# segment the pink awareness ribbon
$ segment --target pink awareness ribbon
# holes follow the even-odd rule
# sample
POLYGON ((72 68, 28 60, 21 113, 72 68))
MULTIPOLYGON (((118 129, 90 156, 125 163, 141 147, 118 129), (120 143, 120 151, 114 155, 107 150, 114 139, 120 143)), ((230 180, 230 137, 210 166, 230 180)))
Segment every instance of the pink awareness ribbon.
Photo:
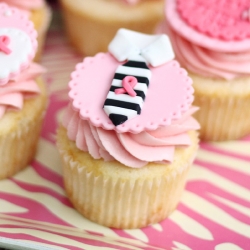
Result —
POLYGON ((0 51, 2 51, 6 54, 9 55, 12 51, 6 46, 8 46, 10 42, 10 38, 8 36, 4 35, 3 35, 1 36, 0 37, 0 51))
POLYGON ((123 88, 120 88, 115 90, 115 94, 121 94, 128 93, 130 96, 135 97, 137 95, 133 88, 134 88, 138 81, 137 80, 134 76, 127 76, 122 80, 122 84, 123 88))

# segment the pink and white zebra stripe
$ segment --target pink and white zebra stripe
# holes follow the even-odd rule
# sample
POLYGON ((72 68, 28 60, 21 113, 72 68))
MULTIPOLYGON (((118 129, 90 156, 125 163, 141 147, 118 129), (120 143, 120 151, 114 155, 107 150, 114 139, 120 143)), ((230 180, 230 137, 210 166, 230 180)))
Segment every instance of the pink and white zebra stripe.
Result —
POLYGON ((250 137, 234 142, 222 143, 202 144, 193 168, 190 173, 186 189, 177 210, 167 219, 161 223, 153 225, 143 229, 129 230, 115 230, 103 227, 87 220, 75 211, 65 195, 63 187, 61 172, 61 165, 55 143, 55 133, 57 125, 67 101, 67 85, 70 73, 74 68, 75 64, 82 60, 70 47, 61 32, 60 25, 55 24, 50 31, 42 63, 49 69, 46 79, 51 91, 50 101, 37 156, 29 167, 12 178, 7 180, 0 181, 0 247, 10 243, 22 246, 34 246, 38 249, 70 249, 74 250, 83 249, 151 249, 208 250, 212 249, 221 250, 231 250, 250 249, 250 137))

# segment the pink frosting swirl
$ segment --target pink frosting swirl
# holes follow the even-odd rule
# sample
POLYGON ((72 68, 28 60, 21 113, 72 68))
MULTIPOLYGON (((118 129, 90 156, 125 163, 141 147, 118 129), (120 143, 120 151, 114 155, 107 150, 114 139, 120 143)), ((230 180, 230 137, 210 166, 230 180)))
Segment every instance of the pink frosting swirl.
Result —
POLYGON ((94 159, 98 159, 102 158, 106 161, 116 160, 129 167, 136 168, 140 168, 151 162, 163 163, 172 162, 176 145, 177 146, 189 146, 191 143, 187 131, 199 129, 199 124, 191 115, 198 109, 192 106, 179 120, 172 121, 171 125, 159 127, 159 128, 153 131, 145 131, 135 134, 129 132, 123 133, 118 133, 114 130, 106 130, 100 127, 93 126, 88 120, 80 119, 79 112, 72 108, 72 104, 70 104, 67 109, 63 121, 63 125, 67 130, 68 139, 75 141, 77 147, 81 150, 89 153, 94 159))
POLYGON ((45 1, 43 0, 3 0, 5 1, 0 1, 0 2, 4 2, 8 4, 9 5, 20 8, 26 10, 32 10, 41 8, 44 5, 45 1))
POLYGON ((0 86, 0 120, 2 117, 9 109, 14 110, 21 110, 23 106, 24 99, 30 98, 35 96, 40 93, 39 87, 37 85, 35 80, 34 79, 41 75, 41 74, 45 72, 45 69, 41 66, 35 63, 31 63, 31 64, 28 69, 25 70, 20 73, 15 79, 10 81, 6 84, 2 86, 0 86))
POLYGON ((207 49, 204 47, 199 46, 189 41, 177 33, 175 30, 165 26, 165 30, 171 38, 171 41, 174 48, 177 60, 181 63, 182 66, 186 68, 190 71, 196 73, 200 75, 219 78, 223 78, 229 80, 233 79, 237 77, 250 75, 250 50, 234 53, 215 51, 207 49))

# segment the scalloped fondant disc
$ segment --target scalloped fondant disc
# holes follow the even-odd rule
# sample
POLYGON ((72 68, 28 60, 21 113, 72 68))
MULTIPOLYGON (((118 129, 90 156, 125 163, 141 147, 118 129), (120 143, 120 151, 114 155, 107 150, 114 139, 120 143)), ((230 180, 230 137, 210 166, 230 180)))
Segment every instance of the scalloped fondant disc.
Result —
POLYGON ((145 130, 154 130, 160 126, 170 124, 172 120, 180 118, 183 112, 188 110, 193 100, 193 94, 192 81, 187 75, 186 71, 180 67, 176 61, 171 61, 158 67, 150 67, 152 75, 144 105, 141 114, 133 118, 118 126, 114 126, 107 115, 103 110, 103 105, 110 87, 115 72, 118 66, 123 64, 117 61, 110 53, 105 54, 101 53, 93 57, 84 58, 84 61, 76 66, 76 70, 72 74, 72 81, 69 83, 70 89, 69 95, 73 102, 73 107, 80 112, 80 116, 85 120, 89 120, 94 126, 101 127, 108 130, 114 129, 118 132, 127 132, 138 133, 145 130))

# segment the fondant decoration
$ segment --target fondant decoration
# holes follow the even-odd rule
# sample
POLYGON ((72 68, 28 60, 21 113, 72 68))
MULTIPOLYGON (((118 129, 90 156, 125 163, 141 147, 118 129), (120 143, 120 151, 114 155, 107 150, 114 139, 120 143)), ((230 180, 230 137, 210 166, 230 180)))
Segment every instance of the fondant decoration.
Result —
MULTIPOLYGON (((181 36, 191 42, 192 44, 200 46, 213 51, 225 52, 236 53, 245 51, 250 50, 250 36, 244 38, 240 40, 236 39, 226 40, 221 38, 220 34, 225 33, 224 26, 220 28, 219 32, 217 37, 212 37, 207 33, 203 33, 199 31, 193 26, 188 24, 184 18, 180 14, 177 8, 177 0, 168 0, 168 4, 166 6, 166 16, 168 23, 172 29, 176 32, 181 36)), ((237 36, 236 34, 241 30, 243 30, 242 35, 238 35, 243 38, 244 34, 250 34, 250 23, 242 19, 242 12, 249 8, 249 0, 245 0, 239 3, 239 9, 237 6, 237 1, 231 1, 227 7, 227 1, 217 0, 219 1, 209 1, 203 0, 210 4, 208 8, 217 8, 213 6, 218 6, 218 13, 224 13, 221 10, 223 5, 225 9, 229 8, 229 11, 232 7, 234 2, 236 3, 235 7, 237 15, 237 20, 236 25, 243 25, 239 30, 234 27, 234 23, 232 26, 226 26, 229 34, 232 34, 232 38, 237 36), (231 32, 230 27, 232 28, 231 32)), ((196 16, 197 13, 195 11, 187 10, 196 23, 198 22, 196 16)), ((193 0, 188 1, 184 0, 183 5, 185 1, 187 4, 194 3, 193 0)), ((198 21, 202 23, 207 19, 203 18, 198 21)), ((227 16, 226 20, 230 21, 230 16, 227 16)), ((212 22, 206 25, 210 26, 212 22)), ((182 8, 184 12, 185 11, 183 6, 182 8)), ((232 15, 235 17, 235 14, 232 15)))
POLYGON ((159 66, 173 59, 174 55, 169 39, 166 35, 148 35, 124 29, 120 29, 115 37, 109 46, 109 51, 116 57, 118 61, 122 61, 126 60, 126 63, 121 66, 118 66, 104 105, 104 109, 107 114, 113 123, 113 124, 117 126, 134 117, 141 114, 142 107, 145 100, 151 77, 151 72, 147 64, 150 64, 155 67, 159 66), (138 83, 134 87, 138 94, 135 96, 131 96, 126 93, 118 95, 115 94, 115 90, 122 87, 124 78, 128 76, 131 76, 137 79, 138 83))
POLYGON ((231 1, 219 0, 214 0, 210 1, 204 0, 177 0, 177 7, 180 15, 190 27, 192 27, 200 32, 208 35, 214 38, 222 39, 227 41, 236 40, 242 40, 250 37, 250 27, 248 23, 241 19, 243 11, 249 8, 249 0, 235 0, 231 1))
POLYGON ((32 22, 29 21, 27 16, 15 8, 9 8, 5 3, 0 3, 0 85, 6 84, 9 80, 13 79, 18 76, 22 70, 26 69, 30 64, 34 56, 37 47, 37 43, 36 39, 37 35, 36 31, 34 30, 32 22))
POLYGON ((4 52, 6 54, 10 54, 11 52, 11 51, 8 47, 8 46, 10 42, 10 38, 7 36, 4 35, 0 36, 0 53, 1 51, 4 52))
MULTIPOLYGON (((169 0, 166 9, 166 15, 168 22, 166 21, 159 32, 165 32, 170 36, 177 59, 183 67, 194 73, 208 77, 223 78, 229 80, 242 76, 246 76, 250 74, 250 63, 249 59, 250 55, 250 39, 234 41, 227 41, 211 37, 198 31, 187 24, 184 19, 180 16, 176 6, 177 0, 169 0)), ((250 24, 245 19, 244 22, 250 24)))
MULTIPOLYGON (((7 42, 5 45, 8 50, 12 51, 12 53, 2 53, 0 52, 0 85, 6 84, 8 82, 9 78, 13 78, 12 73, 14 72, 18 72, 22 64, 25 64, 28 60, 28 58, 32 51, 32 45, 29 36, 24 32, 20 30, 13 28, 0 28, 0 37, 8 37, 11 42, 9 43, 7 48, 7 42)), ((1 39, 0 41, 0 50, 4 48, 1 39)))
POLYGON ((158 67, 149 66, 152 76, 149 89, 143 107, 141 114, 132 119, 128 120, 123 124, 116 126, 112 123, 107 115, 102 108, 104 103, 112 81, 112 77, 118 66, 123 64, 118 62, 110 53, 100 53, 93 57, 86 57, 82 63, 77 64, 76 69, 71 75, 71 80, 69 84, 70 89, 69 96, 72 101, 73 109, 79 112, 81 119, 89 121, 92 126, 101 127, 107 130, 114 130, 120 133, 128 132, 137 133, 147 130, 154 130, 161 126, 167 126, 174 120, 180 119, 183 113, 188 110, 193 100, 193 93, 192 80, 187 76, 187 72, 179 66, 178 62, 173 60, 158 67))
POLYGON ((123 94, 128 93, 130 96, 135 97, 137 94, 134 89, 134 88, 138 82, 137 80, 138 79, 133 76, 127 76, 122 80, 122 84, 123 88, 116 88, 114 92, 117 94, 123 94))
POLYGON ((142 106, 146 95, 150 80, 151 76, 151 72, 148 67, 145 60, 140 54, 135 54, 129 57, 127 62, 117 68, 111 87, 106 100, 104 104, 104 110, 107 114, 115 126, 117 126, 123 123, 127 120, 133 118, 141 113, 142 106), (127 81, 128 77, 131 79, 135 78, 137 82, 134 87, 138 94, 134 96, 132 96, 126 93, 118 95, 114 92, 117 88, 124 86, 123 81, 125 84, 126 89, 130 92, 131 86, 127 81))

